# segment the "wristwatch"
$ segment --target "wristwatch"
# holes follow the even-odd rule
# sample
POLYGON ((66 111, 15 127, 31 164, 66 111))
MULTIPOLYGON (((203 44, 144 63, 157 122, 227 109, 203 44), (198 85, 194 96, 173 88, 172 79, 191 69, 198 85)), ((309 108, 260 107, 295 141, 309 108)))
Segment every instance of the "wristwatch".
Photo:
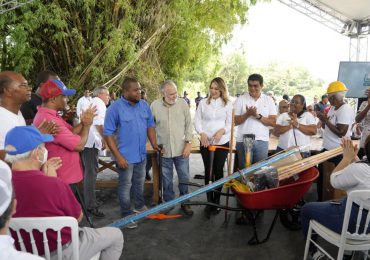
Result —
POLYGON ((257 120, 261 120, 262 116, 263 117, 260 113, 258 117, 256 117, 257 120))
POLYGON ((192 142, 190 141, 185 141, 185 143, 190 144, 192 142))

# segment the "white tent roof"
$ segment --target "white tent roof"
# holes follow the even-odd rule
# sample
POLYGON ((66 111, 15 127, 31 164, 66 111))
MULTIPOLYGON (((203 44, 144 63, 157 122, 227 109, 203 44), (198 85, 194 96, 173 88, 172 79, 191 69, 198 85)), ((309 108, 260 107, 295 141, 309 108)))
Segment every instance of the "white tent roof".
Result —
POLYGON ((282 3, 306 15, 324 25, 344 35, 352 37, 357 37, 361 35, 366 35, 370 34, 370 0, 277 0, 282 3))
POLYGON ((345 19, 344 22, 351 20, 362 21, 366 20, 370 18, 370 0, 318 0, 316 1, 308 1, 315 5, 320 9, 326 10, 328 7, 338 13, 337 19, 338 17, 340 20, 345 19))

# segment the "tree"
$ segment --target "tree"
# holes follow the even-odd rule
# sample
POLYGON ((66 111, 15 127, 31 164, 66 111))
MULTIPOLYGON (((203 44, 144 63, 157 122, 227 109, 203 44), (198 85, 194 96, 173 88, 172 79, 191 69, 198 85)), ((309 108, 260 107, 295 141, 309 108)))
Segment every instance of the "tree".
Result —
POLYGON ((247 84, 247 80, 249 73, 250 69, 245 57, 242 53, 234 53, 225 59, 225 63, 221 66, 220 75, 224 79, 229 88, 230 95, 234 96, 239 93, 240 94, 246 91, 247 84))
POLYGON ((195 68, 201 68, 214 55, 220 50, 221 44, 230 39, 234 24, 245 23, 248 6, 247 0, 206 0, 198 1, 176 0, 155 0, 151 1, 141 0, 119 0, 107 1, 85 0, 36 0, 31 3, 1 16, 0 23, 1 70, 15 70, 21 72, 28 78, 33 78, 40 70, 49 69, 57 72, 66 83, 76 88, 81 92, 85 89, 92 89, 114 78, 117 81, 110 81, 110 86, 114 91, 124 75, 137 76, 147 90, 155 95, 154 89, 160 80, 171 78, 181 84, 194 74, 195 68))
POLYGON ((300 67, 288 67, 280 65, 277 63, 271 63, 265 67, 259 68, 254 69, 254 71, 258 71, 264 76, 265 84, 264 82, 265 91, 273 91, 276 96, 281 96, 285 94, 292 96, 296 94, 301 94, 307 98, 312 98, 316 95, 321 95, 326 91, 323 89, 324 81, 321 79, 315 78, 306 68, 300 67))

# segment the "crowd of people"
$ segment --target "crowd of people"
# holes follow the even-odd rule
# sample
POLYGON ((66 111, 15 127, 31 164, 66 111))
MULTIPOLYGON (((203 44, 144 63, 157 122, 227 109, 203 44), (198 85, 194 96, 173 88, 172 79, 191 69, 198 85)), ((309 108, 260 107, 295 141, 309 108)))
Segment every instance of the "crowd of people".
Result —
MULTIPOLYGON (((363 154, 367 155, 369 130, 370 102, 363 103, 356 117, 352 108, 345 101, 346 86, 338 81, 331 83, 321 101, 308 106, 305 96, 298 94, 291 98, 287 97, 278 103, 270 93, 264 94, 264 80, 260 74, 251 74, 248 79, 246 92, 232 102, 225 81, 218 76, 211 81, 205 99, 199 91, 195 100, 196 110, 193 121, 190 112, 190 102, 185 91, 183 98, 178 98, 178 89, 175 82, 167 80, 159 85, 161 97, 149 104, 138 80, 127 76, 121 86, 121 97, 116 100, 105 86, 94 89, 93 98, 90 90, 84 90, 83 96, 77 102, 75 119, 69 125, 63 116, 68 106, 68 97, 76 95, 76 90, 67 88, 56 73, 48 71, 41 72, 37 79, 37 89, 33 94, 27 81, 20 73, 8 71, 0 73, 0 159, 9 162, 12 172, 12 184, 9 180, 9 167, 1 161, 0 168, 7 180, 0 179, 0 192, 5 195, 0 198, 0 230, 6 230, 10 217, 72 216, 80 222, 83 216, 80 203, 85 207, 89 215, 104 219, 105 213, 101 211, 95 194, 99 152, 109 148, 117 165, 118 176, 118 194, 121 217, 125 217, 147 210, 144 199, 144 184, 148 171, 147 141, 161 157, 163 181, 163 201, 171 201, 176 197, 173 185, 174 166, 178 175, 180 196, 189 193, 186 183, 190 180, 189 161, 195 131, 199 137, 200 149, 205 171, 205 184, 224 177, 224 166, 229 148, 233 117, 236 125, 236 148, 239 168, 243 169, 250 163, 245 160, 245 137, 253 139, 251 164, 268 158, 270 133, 279 137, 277 152, 298 145, 304 158, 310 156, 310 138, 322 128, 323 150, 330 150, 340 146, 344 137, 350 137, 353 123, 364 121, 366 126, 362 132, 360 147, 363 154), (83 201, 76 201, 77 185, 83 181, 83 201), (210 162, 210 146, 218 146, 212 157, 214 161, 210 162)), ((87 259, 101 251, 101 259, 119 259, 123 246, 123 235, 119 229, 109 227, 97 229, 82 227, 80 231, 80 259, 87 259)), ((337 167, 332 182, 336 187, 349 187, 341 179, 356 152, 349 142, 345 141, 345 155, 330 159, 337 167)), ((207 200, 211 204, 204 209, 208 217, 219 212, 220 195, 216 192, 207 192, 207 200)), ((303 211, 303 225, 306 233, 308 220, 320 215, 309 213, 317 210, 315 205, 307 204, 303 211)), ((63 254, 67 256, 71 254, 69 243, 71 235, 67 232, 62 234, 63 254)), ((7 238, 7 251, 1 250, 0 257, 14 254, 11 241, 7 238)), ((195 214, 189 205, 182 203, 181 208, 185 214, 190 216, 195 214)), ((318 184, 319 202, 322 194, 322 176, 318 184)), ((126 228, 136 228, 138 223, 132 222, 126 228)), ((38 238, 37 246, 42 250, 42 239, 38 238)), ((3 231, 0 235, 0 245, 3 249, 2 235, 3 231)), ((354 165, 364 168, 364 179, 367 173, 363 165, 354 165)), ((55 243, 49 248, 55 251, 55 243)))

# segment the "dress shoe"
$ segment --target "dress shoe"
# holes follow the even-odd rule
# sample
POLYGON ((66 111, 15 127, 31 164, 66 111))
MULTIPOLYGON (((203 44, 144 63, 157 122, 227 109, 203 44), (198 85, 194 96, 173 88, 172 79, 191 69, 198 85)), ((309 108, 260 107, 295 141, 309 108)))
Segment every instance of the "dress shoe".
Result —
POLYGON ((186 215, 191 216, 195 213, 193 211, 189 205, 183 205, 185 204, 181 205, 181 209, 183 210, 186 215))
POLYGON ((93 208, 95 209, 88 209, 87 211, 92 215, 97 218, 104 218, 105 216, 106 215, 102 212, 98 210, 100 209, 97 208, 93 208))

